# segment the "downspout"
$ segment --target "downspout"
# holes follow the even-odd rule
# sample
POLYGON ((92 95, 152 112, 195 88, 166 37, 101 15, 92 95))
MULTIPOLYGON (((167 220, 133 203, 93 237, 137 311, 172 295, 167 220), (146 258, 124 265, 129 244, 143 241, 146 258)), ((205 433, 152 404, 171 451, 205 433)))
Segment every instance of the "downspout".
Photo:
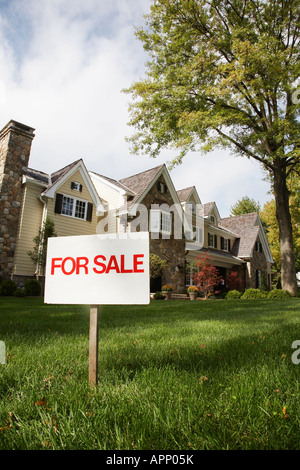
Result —
MULTIPOLYGON (((42 217, 41 230, 43 230, 44 224, 46 219, 47 211, 47 201, 43 200, 43 196, 41 195, 40 194, 39 199, 43 205, 43 213, 42 217)), ((38 279, 39 275, 39 268, 40 270, 39 262, 37 262, 36 269, 35 273, 34 273, 37 279, 38 279)), ((41 245, 40 243, 39 250, 40 251, 41 249, 41 245)))

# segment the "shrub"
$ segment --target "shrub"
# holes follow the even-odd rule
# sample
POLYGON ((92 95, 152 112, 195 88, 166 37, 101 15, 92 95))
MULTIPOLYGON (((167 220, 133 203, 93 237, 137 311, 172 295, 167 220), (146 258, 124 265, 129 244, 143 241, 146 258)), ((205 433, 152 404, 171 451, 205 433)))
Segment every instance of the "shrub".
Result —
POLYGON ((31 296, 39 296, 41 292, 41 287, 39 283, 36 279, 31 279, 25 282, 25 289, 26 295, 31 296))
POLYGON ((268 299, 272 299, 281 298, 281 299, 290 298, 291 296, 291 294, 287 291, 280 289, 272 289, 268 294, 268 299))
POLYGON ((246 289, 244 293, 241 297, 241 299, 261 299, 266 298, 266 294, 259 289, 249 288, 250 289, 246 289))
POLYGON ((17 297, 24 297, 26 296, 26 292, 24 288, 17 288, 17 289, 14 294, 17 297))
POLYGON ((242 293, 236 290, 233 290, 229 291, 226 295, 226 299, 240 299, 242 295, 242 293))
POLYGON ((5 280, 1 283, 0 288, 0 295, 5 296, 10 296, 14 295, 15 291, 17 290, 17 286, 16 283, 11 280, 5 280))
POLYGON ((163 300, 165 299, 165 295, 164 295, 160 292, 156 292, 153 296, 154 299, 157 300, 163 300))

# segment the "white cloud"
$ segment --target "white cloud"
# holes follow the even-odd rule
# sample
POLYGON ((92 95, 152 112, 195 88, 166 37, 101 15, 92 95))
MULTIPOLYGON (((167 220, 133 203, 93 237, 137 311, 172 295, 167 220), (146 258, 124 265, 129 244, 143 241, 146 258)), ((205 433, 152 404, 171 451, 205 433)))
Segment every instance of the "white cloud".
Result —
MULTIPOLYGON (((82 156, 89 169, 117 178, 121 178, 155 166, 169 159, 168 152, 155 160, 144 157, 131 156, 125 138, 132 131, 126 126, 129 119, 127 104, 129 97, 120 91, 143 76, 145 57, 142 45, 134 37, 134 27, 142 24, 144 13, 149 9, 149 0, 71 0, 11 0, 5 8, 0 5, 0 79, 5 85, 5 100, 0 109, 0 127, 5 125, 12 118, 36 128, 29 166, 48 172, 52 172, 82 156)), ((195 184, 203 201, 215 200, 220 208, 221 214, 225 216, 234 202, 246 194, 264 202, 268 186, 258 174, 258 166, 244 159, 225 156, 220 153, 215 153, 210 156, 201 157, 197 154, 188 155, 181 166, 172 171, 171 175, 177 189, 195 184)))

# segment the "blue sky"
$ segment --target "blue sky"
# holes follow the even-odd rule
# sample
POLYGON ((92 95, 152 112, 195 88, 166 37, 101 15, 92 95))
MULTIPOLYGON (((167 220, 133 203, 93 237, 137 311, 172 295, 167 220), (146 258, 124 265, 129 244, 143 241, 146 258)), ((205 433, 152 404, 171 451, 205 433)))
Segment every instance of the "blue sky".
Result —
MULTIPOLYGON (((127 125, 129 96, 120 91, 134 81, 143 78, 147 59, 141 43, 135 37, 133 27, 143 25, 143 15, 149 10, 150 0, 34 0, 0 0, 0 129, 12 118, 36 129, 29 165, 42 171, 53 172, 79 158, 83 158, 88 169, 118 179, 143 171, 172 159, 172 153, 164 152, 158 159, 151 159, 145 156, 131 156, 125 139, 132 131, 127 125)), ((172 170, 171 176, 177 189, 195 185, 203 203, 215 200, 222 217, 228 216, 232 205, 246 194, 263 204, 272 197, 268 194, 269 184, 263 180, 264 175, 256 162, 239 157, 233 157, 220 150, 205 156, 196 153, 186 156, 182 165, 172 170)))

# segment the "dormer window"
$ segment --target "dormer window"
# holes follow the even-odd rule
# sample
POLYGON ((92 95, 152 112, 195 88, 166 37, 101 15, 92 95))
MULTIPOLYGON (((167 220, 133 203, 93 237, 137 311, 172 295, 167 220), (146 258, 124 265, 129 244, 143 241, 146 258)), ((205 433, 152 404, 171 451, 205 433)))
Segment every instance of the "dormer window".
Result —
POLYGON ((210 217, 211 222, 215 225, 215 217, 216 216, 212 215, 210 217))
POLYGON ((71 189, 74 190, 81 192, 82 192, 82 184, 78 182, 72 181, 71 184, 71 189))

